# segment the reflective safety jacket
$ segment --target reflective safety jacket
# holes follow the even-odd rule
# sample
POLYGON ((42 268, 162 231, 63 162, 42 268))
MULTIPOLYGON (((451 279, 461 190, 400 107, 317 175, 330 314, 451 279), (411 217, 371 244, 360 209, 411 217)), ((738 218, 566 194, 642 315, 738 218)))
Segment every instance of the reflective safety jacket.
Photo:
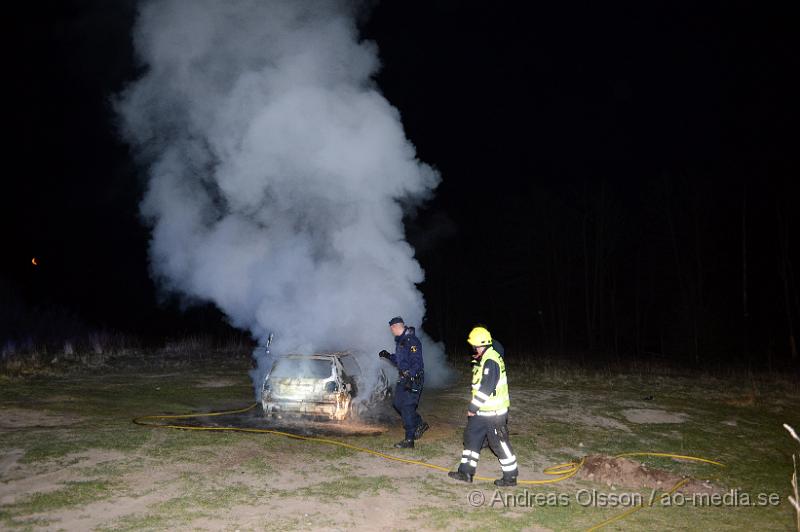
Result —
POLYGON ((478 360, 473 360, 472 392, 472 400, 468 408, 472 412, 482 415, 501 415, 507 413, 510 403, 505 365, 502 356, 490 346, 478 360))

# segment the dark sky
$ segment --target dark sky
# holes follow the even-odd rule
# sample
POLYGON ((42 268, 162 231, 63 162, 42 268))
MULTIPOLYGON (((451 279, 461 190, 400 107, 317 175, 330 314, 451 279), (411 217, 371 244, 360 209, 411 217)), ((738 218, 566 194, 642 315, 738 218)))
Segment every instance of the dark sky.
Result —
MULTIPOLYGON (((688 2, 560 3, 436 1, 380 1, 362 23, 362 35, 377 42, 383 67, 376 81, 389 101, 400 110, 407 133, 422 159, 436 166, 444 177, 437 196, 417 219, 408 221, 409 235, 429 276, 422 288, 429 303, 429 332, 446 339, 474 321, 492 321, 511 338, 581 336, 580 346, 661 351, 679 312, 721 316, 742 297, 741 213, 754 248, 750 275, 772 302, 760 307, 759 347, 785 353, 785 333, 762 324, 785 313, 785 329, 797 321, 797 288, 772 281, 784 256, 795 259, 788 270, 797 271, 796 204, 798 159, 795 111, 797 60, 796 24, 786 3, 688 2), (667 312, 642 334, 650 339, 633 348, 631 322, 640 323, 643 314, 626 312, 644 300, 638 287, 667 283, 686 297, 651 294, 667 312), (778 227, 789 226, 789 253, 782 255, 778 227), (508 312, 528 317, 538 328, 504 319, 508 312), (585 318, 597 314, 615 316, 594 328, 585 318), (554 326, 557 300, 566 300, 564 314, 554 326), (568 266, 541 266, 562 255, 568 266), (675 259, 671 271, 660 265, 675 259), (695 252, 699 240, 707 253, 695 252)), ((134 1, 65 0, 19 4, 7 13, 5 83, 9 93, 11 148, 7 157, 1 210, 5 255, 0 271, 6 315, 16 316, 16 329, 0 333, 19 334, 31 309, 58 308, 89 326, 136 332, 205 327, 220 321, 216 313, 202 310, 182 319, 174 306, 157 306, 156 291, 147 274, 147 232, 136 218, 142 181, 125 147, 116 140, 108 98, 136 76, 129 35, 136 11, 134 1)), ((741 327, 736 317, 704 328, 709 342, 741 327)))

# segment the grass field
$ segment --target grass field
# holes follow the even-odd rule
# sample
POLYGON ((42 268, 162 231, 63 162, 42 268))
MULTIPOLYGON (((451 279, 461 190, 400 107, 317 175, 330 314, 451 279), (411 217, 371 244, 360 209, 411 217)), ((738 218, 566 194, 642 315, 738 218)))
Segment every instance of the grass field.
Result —
MULTIPOLYGON (((561 483, 496 491, 491 483, 459 484, 435 470, 385 460, 348 449, 271 435, 150 429, 132 424, 131 417, 143 414, 217 410, 249 404, 253 396, 246 368, 221 369, 210 366, 191 370, 103 372, 81 375, 4 378, 0 384, 0 528, 15 530, 143 530, 205 529, 248 530, 325 529, 584 530, 629 508, 587 501, 590 493, 607 497, 638 493, 649 499, 652 490, 594 482, 577 476, 561 483)), ((545 467, 589 454, 613 455, 633 451, 655 451, 701 456, 728 464, 725 468, 664 458, 645 459, 647 465, 711 482, 721 494, 735 489, 738 495, 776 494, 780 503, 756 507, 725 505, 700 507, 688 503, 666 507, 658 502, 604 528, 608 530, 794 530, 794 518, 787 500, 794 445, 780 425, 785 422, 800 426, 800 391, 795 384, 771 380, 630 374, 605 375, 576 370, 512 371, 511 440, 521 465, 520 478, 539 479, 545 467)), ((459 460, 468 389, 466 371, 449 388, 425 391, 421 411, 432 427, 414 450, 400 451, 390 446, 403 435, 398 423, 377 436, 340 436, 349 443, 450 467, 459 460)), ((488 449, 483 451, 478 474, 499 476, 497 461, 488 449)))

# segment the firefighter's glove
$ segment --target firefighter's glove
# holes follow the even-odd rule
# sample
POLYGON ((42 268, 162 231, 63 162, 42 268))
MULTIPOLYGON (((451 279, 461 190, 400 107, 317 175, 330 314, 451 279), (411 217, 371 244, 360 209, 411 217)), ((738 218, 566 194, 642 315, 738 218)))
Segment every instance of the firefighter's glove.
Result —
POLYGON ((384 350, 383 350, 378 353, 380 358, 384 358, 388 359, 390 358, 390 354, 388 351, 384 350))

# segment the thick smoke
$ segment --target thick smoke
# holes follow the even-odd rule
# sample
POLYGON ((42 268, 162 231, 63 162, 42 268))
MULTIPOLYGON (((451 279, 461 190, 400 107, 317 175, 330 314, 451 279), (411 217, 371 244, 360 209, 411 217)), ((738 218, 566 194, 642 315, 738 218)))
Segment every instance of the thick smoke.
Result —
MULTIPOLYGON (((386 320, 399 313, 410 324, 420 325, 425 313, 424 300, 416 286, 425 276, 404 236, 402 204, 410 207, 430 197, 440 178, 436 171, 416 158, 415 149, 405 137, 398 111, 379 93, 372 78, 380 66, 375 43, 359 40, 355 25, 355 10, 350 3, 327 1, 271 1, 165 0, 142 3, 134 35, 136 51, 146 70, 143 76, 124 91, 116 101, 123 134, 147 166, 150 182, 140 209, 153 231, 150 251, 152 272, 163 287, 193 300, 214 302, 236 327, 247 329, 261 342, 274 331, 273 353, 355 349, 365 366, 377 366, 376 350, 392 346, 386 320)), ((445 372, 441 346, 425 341, 427 381, 441 379, 445 372)))

